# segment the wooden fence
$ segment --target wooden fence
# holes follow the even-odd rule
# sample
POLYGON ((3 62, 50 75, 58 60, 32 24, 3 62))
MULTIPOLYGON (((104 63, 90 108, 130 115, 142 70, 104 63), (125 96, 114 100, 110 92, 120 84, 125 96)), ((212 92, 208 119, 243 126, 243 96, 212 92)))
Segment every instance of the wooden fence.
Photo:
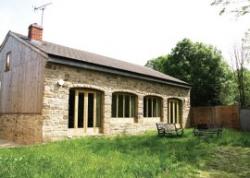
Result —
POLYGON ((229 128, 240 129, 240 119, 239 106, 216 106, 214 107, 192 107, 191 110, 191 119, 190 117, 191 125, 193 126, 197 126, 195 125, 203 123, 210 124, 223 125, 223 127, 229 128))

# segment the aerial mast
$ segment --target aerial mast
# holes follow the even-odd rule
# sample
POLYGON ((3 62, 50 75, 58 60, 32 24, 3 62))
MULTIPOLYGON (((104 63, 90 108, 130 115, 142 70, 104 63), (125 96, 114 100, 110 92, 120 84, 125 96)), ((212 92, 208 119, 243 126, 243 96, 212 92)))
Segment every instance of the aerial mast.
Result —
POLYGON ((34 7, 34 11, 41 10, 41 24, 39 25, 43 26, 44 10, 45 12, 46 7, 52 4, 51 2, 49 3, 47 3, 40 6, 34 7))

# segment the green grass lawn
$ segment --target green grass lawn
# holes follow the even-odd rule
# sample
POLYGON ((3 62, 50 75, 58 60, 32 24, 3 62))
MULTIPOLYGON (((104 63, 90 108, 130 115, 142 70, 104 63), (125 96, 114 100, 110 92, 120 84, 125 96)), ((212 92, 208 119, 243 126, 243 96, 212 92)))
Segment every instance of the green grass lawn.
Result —
POLYGON ((185 178, 192 177, 235 178, 239 177, 250 178, 250 133, 243 133, 230 130, 224 130, 222 137, 216 138, 211 138, 205 141, 197 138, 192 135, 192 130, 188 128, 185 132, 184 136, 179 138, 163 138, 156 136, 156 132, 149 132, 145 134, 136 136, 95 137, 87 137, 79 139, 56 142, 47 144, 5 149, 0 149, 0 177, 26 177, 53 177, 58 178, 63 177, 68 178, 85 177, 89 178, 96 177, 116 178, 125 177, 150 177, 185 178))

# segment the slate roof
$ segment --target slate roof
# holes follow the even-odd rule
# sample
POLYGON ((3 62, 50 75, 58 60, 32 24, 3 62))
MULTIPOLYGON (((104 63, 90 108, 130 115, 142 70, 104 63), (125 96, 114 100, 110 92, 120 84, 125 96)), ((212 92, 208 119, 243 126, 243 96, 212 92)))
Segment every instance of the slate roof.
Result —
POLYGON ((10 32, 12 33, 16 36, 47 54, 48 56, 52 55, 54 56, 66 58, 70 60, 76 60, 96 65, 119 70, 130 72, 137 74, 143 75, 154 78, 169 81, 186 86, 190 86, 191 85, 183 81, 173 77, 154 70, 150 68, 134 64, 119 60, 104 56, 89 52, 76 49, 45 41, 38 42, 36 41, 30 41, 27 36, 26 36, 16 33, 10 32))

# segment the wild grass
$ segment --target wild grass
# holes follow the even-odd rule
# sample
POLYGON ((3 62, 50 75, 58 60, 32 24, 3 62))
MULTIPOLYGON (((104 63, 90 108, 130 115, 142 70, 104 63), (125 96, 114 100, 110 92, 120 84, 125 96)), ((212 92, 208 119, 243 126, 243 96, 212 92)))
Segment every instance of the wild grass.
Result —
POLYGON ((39 177, 73 178, 82 177, 119 178, 146 177, 144 178, 159 177, 175 178, 202 177, 235 178, 240 177, 245 178, 250 177, 250 133, 246 133, 229 130, 225 130, 222 136, 217 138, 216 137, 205 140, 196 138, 192 134, 192 129, 187 129, 183 137, 174 137, 172 138, 158 137, 155 132, 149 132, 142 135, 134 136, 126 136, 126 135, 111 137, 87 137, 79 139, 62 141, 46 144, 15 148, 4 149, 0 149, 0 177, 16 177, 20 178, 39 177))

